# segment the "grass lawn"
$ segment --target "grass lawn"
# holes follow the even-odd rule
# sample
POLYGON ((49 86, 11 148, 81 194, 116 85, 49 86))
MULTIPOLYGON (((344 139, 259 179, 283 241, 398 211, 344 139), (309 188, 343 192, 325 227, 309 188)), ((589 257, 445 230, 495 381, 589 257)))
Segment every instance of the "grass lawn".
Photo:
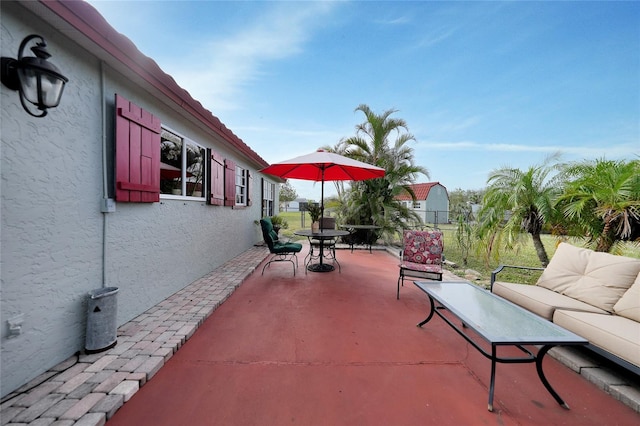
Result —
MULTIPOLYGON (((491 272, 500 264, 538 267, 541 266, 537 256, 530 235, 527 243, 517 250, 501 250, 499 261, 491 258, 487 264, 481 254, 476 253, 473 249, 469 253, 467 266, 463 266, 461 252, 455 241, 455 225, 441 225, 440 228, 443 232, 445 240, 445 259, 454 263, 458 266, 446 268, 463 278, 470 269, 478 273, 480 278, 477 282, 485 285, 489 285, 491 272)), ((285 236, 294 240, 304 238, 293 235, 294 231, 303 228, 311 228, 311 221, 309 215, 305 212, 304 224, 300 212, 283 212, 279 214, 288 221, 288 228, 279 231, 285 236)), ((516 271, 506 270, 500 274, 500 280, 534 284, 541 273, 533 271, 516 271)), ((542 235, 542 240, 547 252, 550 260, 555 252, 558 241, 556 237, 549 235, 542 235)), ((630 257, 640 258, 640 246, 627 244, 622 254, 630 257)))
MULTIPOLYGON (((530 237, 528 243, 515 250, 500 249, 500 260, 491 259, 487 262, 481 253, 477 253, 473 247, 470 251, 467 259, 468 264, 464 267, 462 253, 455 241, 455 225, 445 225, 440 227, 445 237, 445 256, 447 260, 455 263, 459 268, 447 268, 459 276, 467 275, 466 270, 470 269, 479 273, 481 278, 479 283, 489 285, 491 272, 501 264, 523 266, 540 267, 541 265, 534 248, 533 243, 530 237)), ((536 282, 541 273, 537 271, 515 270, 506 270, 500 273, 500 280, 532 284, 536 282)), ((555 252, 557 242, 556 238, 550 235, 542 235, 542 240, 549 258, 551 258, 555 252)))
POLYGON ((280 231, 281 232, 288 237, 294 238, 293 232, 299 229, 311 227, 311 220, 309 215, 306 211, 304 214, 304 227, 302 220, 302 214, 299 212, 281 212, 277 215, 284 218, 288 223, 288 228, 280 231))

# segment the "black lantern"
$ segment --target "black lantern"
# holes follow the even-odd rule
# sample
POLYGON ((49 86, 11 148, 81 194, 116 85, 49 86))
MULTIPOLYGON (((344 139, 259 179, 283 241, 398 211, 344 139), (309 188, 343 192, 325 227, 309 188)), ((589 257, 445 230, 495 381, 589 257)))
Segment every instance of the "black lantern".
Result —
POLYGON ((28 36, 21 42, 17 60, 9 57, 1 57, 2 63, 1 81, 8 88, 19 91, 20 100, 23 107, 29 114, 35 117, 44 117, 47 113, 47 109, 55 107, 59 104, 65 84, 69 81, 54 64, 46 61, 51 56, 46 49, 46 42, 41 36, 33 34, 28 36), (36 56, 23 57, 23 51, 29 42, 34 39, 39 39, 31 49, 36 56), (27 106, 25 100, 36 106, 42 112, 36 115, 27 106))

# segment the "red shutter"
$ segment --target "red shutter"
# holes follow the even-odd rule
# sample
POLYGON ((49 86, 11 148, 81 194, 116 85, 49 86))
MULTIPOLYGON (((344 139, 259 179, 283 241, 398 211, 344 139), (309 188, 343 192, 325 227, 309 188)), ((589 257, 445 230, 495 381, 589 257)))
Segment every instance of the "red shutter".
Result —
POLYGON ((209 183, 210 190, 209 203, 212 205, 224 205, 224 161, 221 155, 211 150, 210 161, 210 185, 209 183))
POLYGON ((224 193, 224 206, 235 206, 235 188, 236 190, 235 181, 235 164, 232 160, 226 159, 225 162, 225 170, 224 193))
POLYGON ((160 191, 160 138, 161 126, 160 119, 155 116, 116 94, 115 167, 116 192, 115 199, 119 202, 158 202, 160 191))

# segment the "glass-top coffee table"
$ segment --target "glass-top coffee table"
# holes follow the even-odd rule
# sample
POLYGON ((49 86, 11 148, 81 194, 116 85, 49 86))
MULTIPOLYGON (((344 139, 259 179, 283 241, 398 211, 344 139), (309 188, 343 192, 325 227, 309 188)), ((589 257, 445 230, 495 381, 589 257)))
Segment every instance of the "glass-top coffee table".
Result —
POLYGON ((414 281, 415 285, 429 296, 430 310, 427 318, 417 325, 421 327, 429 321, 435 313, 440 317, 482 354, 491 360, 491 369, 488 410, 493 412, 493 398, 495 381, 496 363, 535 363, 539 378, 545 387, 558 403, 565 408, 569 408, 549 383, 544 374, 542 366, 543 358, 552 347, 560 345, 587 345, 588 341, 484 289, 467 282, 436 282, 414 281), (506 358, 498 356, 497 351, 498 346, 514 346, 521 350, 526 356, 506 358), (470 329, 491 345, 490 353, 464 331, 465 327, 470 329), (536 355, 523 345, 533 346, 537 345, 541 346, 536 355), (451 316, 457 317, 462 322, 462 328, 452 321, 451 316), (450 312, 451 315, 445 314, 440 311, 450 312))

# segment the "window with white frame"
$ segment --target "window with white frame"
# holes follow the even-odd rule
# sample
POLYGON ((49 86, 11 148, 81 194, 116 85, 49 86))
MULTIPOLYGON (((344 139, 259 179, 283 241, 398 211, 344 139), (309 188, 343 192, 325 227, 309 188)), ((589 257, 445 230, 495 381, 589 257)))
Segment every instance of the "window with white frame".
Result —
POLYGON ((161 134, 161 139, 160 176, 161 174, 160 186, 161 194, 168 194, 202 198, 205 193, 204 177, 206 174, 205 148, 192 141, 185 138, 172 131, 163 128, 161 134))
POLYGON ((273 216, 274 214, 275 188, 275 184, 267 181, 263 179, 263 184, 262 207, 262 217, 273 216))
POLYGON ((419 209, 421 208, 421 204, 420 201, 417 201, 413 202, 413 208, 415 209, 419 209))
POLYGON ((236 195, 235 193, 236 201, 236 206, 247 206, 247 190, 248 174, 248 170, 243 168, 236 165, 235 173, 236 179, 235 178, 236 186, 236 195))

